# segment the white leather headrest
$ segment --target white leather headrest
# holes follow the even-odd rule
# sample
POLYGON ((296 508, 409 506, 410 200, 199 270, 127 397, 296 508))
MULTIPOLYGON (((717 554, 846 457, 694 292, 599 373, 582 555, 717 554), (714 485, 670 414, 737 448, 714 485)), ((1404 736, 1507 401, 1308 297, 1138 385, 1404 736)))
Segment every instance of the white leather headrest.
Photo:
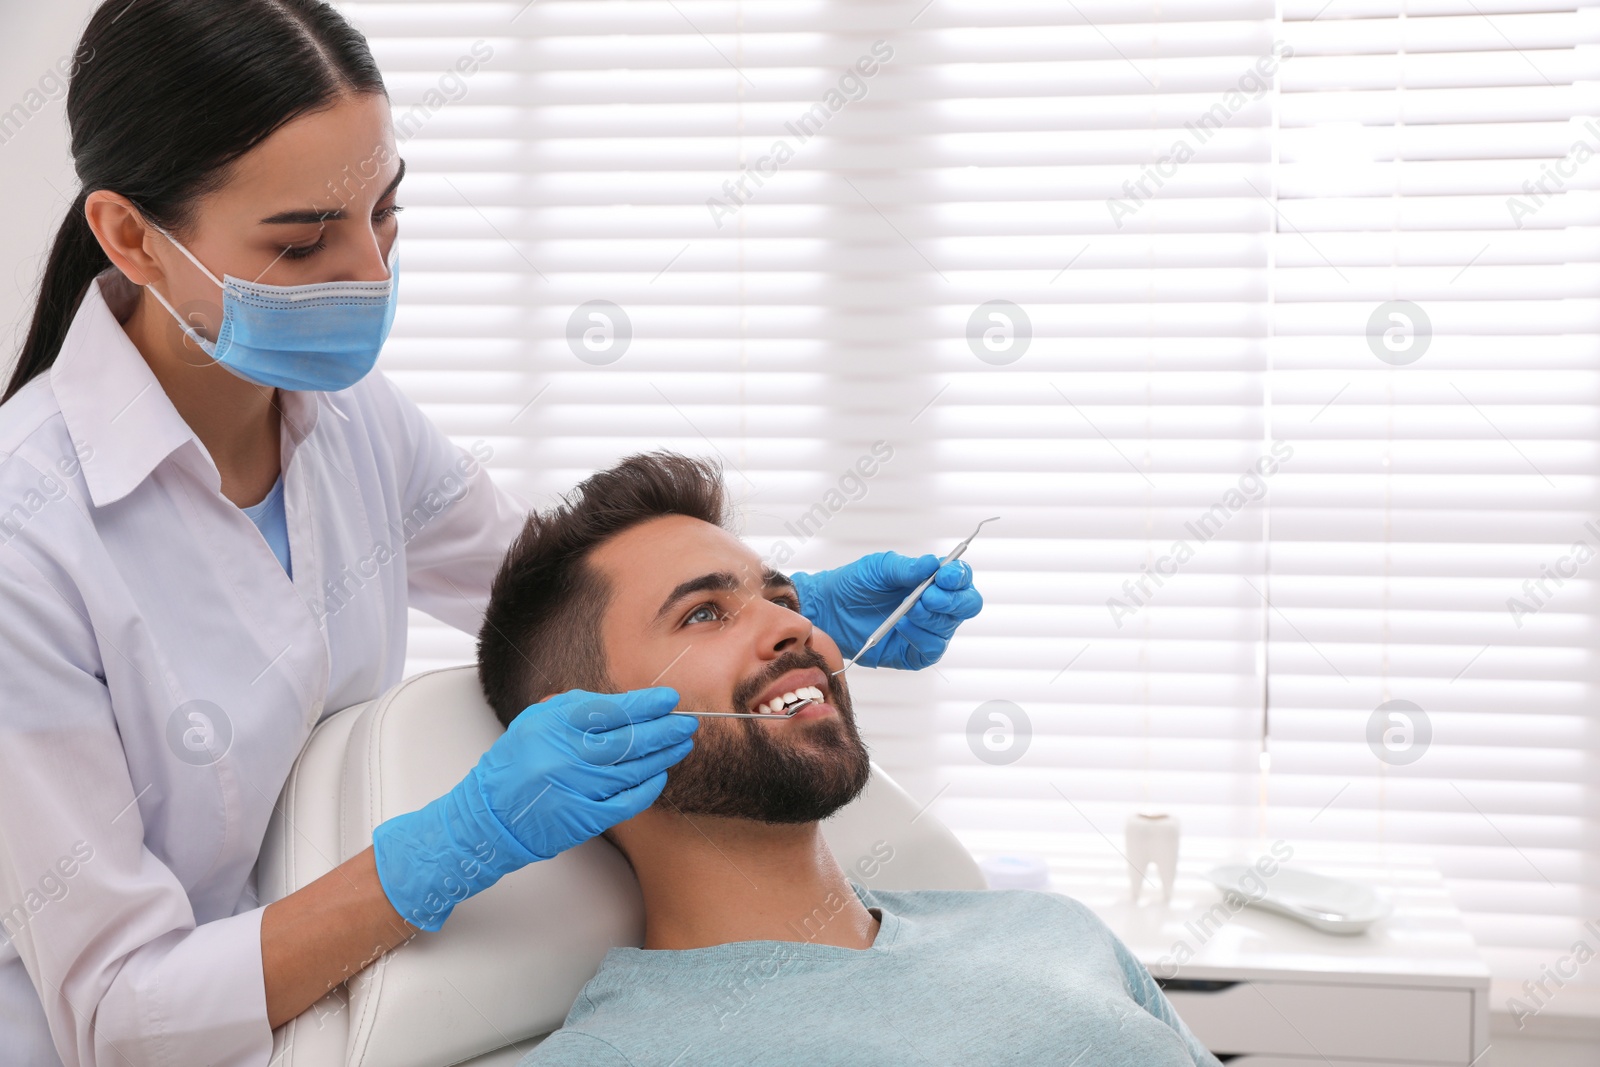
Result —
MULTIPOLYGON (((312 1050, 331 1042, 322 1025, 299 1027, 288 1063, 313 1067, 338 1063, 392 1067, 441 1067, 555 1030, 609 948, 642 942, 643 912, 639 889, 626 860, 608 842, 598 839, 508 875, 487 891, 458 905, 440 933, 421 933, 349 982, 348 1008, 338 1011, 345 1046, 340 1060, 312 1050)), ((340 712, 320 725, 295 768, 263 852, 259 876, 264 901, 295 890, 370 845, 372 828, 393 815, 417 809, 452 788, 503 731, 480 691, 474 668, 469 666, 417 674, 376 701, 340 712)), ((824 834, 849 876, 873 888, 984 888, 982 873, 953 835, 876 767, 864 795, 825 824, 824 834)))
MULTIPOLYGON (((621 853, 598 838, 547 861, 529 865, 456 907, 440 934, 421 933, 350 982, 349 1064, 381 1064, 387 1067, 437 1067, 557 1028, 610 946, 640 944, 643 933, 643 905, 636 880, 621 853)), ((351 857, 369 845, 374 827, 389 817, 419 808, 453 788, 504 731, 482 695, 474 670, 468 668, 426 673, 402 683, 359 717, 346 744, 341 808, 342 854, 351 857)))

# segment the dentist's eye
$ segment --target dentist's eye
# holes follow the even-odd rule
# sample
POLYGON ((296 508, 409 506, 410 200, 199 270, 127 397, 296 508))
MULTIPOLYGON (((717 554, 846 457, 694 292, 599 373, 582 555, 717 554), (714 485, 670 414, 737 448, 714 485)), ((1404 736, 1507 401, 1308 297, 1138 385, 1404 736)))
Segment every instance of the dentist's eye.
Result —
POLYGON ((404 210, 403 206, 397 204, 393 204, 386 208, 374 212, 373 217, 374 221, 381 223, 392 219, 400 212, 404 210))
POLYGON ((287 246, 282 254, 284 259, 299 260, 304 259, 322 250, 326 246, 325 238, 319 235, 318 239, 314 244, 306 246, 287 246))

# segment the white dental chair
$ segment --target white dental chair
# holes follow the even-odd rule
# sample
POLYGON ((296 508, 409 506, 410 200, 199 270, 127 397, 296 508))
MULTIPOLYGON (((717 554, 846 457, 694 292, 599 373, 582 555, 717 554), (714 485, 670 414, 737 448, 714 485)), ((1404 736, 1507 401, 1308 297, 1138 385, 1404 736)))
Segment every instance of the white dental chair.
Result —
MULTIPOLYGON (((573 1000, 611 946, 641 944, 643 929, 642 895, 626 861, 608 842, 597 839, 507 876, 487 891, 458 905, 440 933, 422 933, 274 1032, 274 1067, 441 1067, 470 1061, 472 1067, 510 1067, 562 1022, 573 1000)), ((388 817, 420 807, 453 787, 502 731, 481 692, 473 666, 423 672, 402 682, 380 698, 333 714, 315 728, 285 787, 262 849, 257 883, 264 904, 304 886, 371 844, 371 829, 388 817)), ((847 875, 870 888, 982 889, 986 883, 976 864, 957 839, 875 766, 865 793, 824 825, 825 836, 847 875)))

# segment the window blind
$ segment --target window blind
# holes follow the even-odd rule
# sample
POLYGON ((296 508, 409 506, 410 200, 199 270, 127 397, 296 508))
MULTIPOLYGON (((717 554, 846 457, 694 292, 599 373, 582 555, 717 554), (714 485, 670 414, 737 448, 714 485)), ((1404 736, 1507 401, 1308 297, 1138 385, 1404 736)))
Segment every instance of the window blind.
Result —
MULTIPOLYGON (((456 440, 491 447, 494 476, 539 507, 621 455, 662 446, 723 459, 752 547, 783 569, 822 569, 879 549, 945 552, 985 516, 1000 515, 970 549, 987 605, 933 671, 852 673, 863 729, 878 761, 970 843, 1078 836, 1110 846, 1136 807, 1173 810, 1190 836, 1365 840, 1435 856, 1500 976, 1520 982, 1567 949, 1595 908, 1596 730, 1592 704, 1594 587, 1583 564, 1560 562, 1581 539, 1600 552, 1593 466, 1597 442, 1594 165, 1560 170, 1594 108, 1593 12, 1551 3, 1226 2, 796 2, 536 0, 532 3, 343 3, 385 69, 408 176, 402 194, 407 293, 380 365, 456 440), (1541 603, 1515 618, 1507 606, 1528 580, 1541 603)), ((409 669, 469 660, 471 640, 417 616, 409 669)))
MULTIPOLYGON (((1498 978, 1508 979, 1524 1009, 1539 1009, 1562 994, 1545 970, 1570 971, 1573 944, 1595 939, 1581 924, 1597 914, 1596 839, 1595 572, 1584 565, 1596 552, 1596 211, 1596 11, 1581 4, 1383 3, 1286 6, 1283 33, 1298 51, 1280 86, 1270 419, 1298 457, 1273 490, 1270 551, 1269 690, 1273 760, 1267 806, 1274 835, 1315 821, 1319 834, 1380 841, 1436 858, 1498 978), (1523 980, 1545 981, 1546 993, 1523 993, 1523 980), (1397 751, 1374 758, 1391 729, 1397 751)), ((1580 969, 1577 982, 1596 986, 1600 976, 1580 969)))

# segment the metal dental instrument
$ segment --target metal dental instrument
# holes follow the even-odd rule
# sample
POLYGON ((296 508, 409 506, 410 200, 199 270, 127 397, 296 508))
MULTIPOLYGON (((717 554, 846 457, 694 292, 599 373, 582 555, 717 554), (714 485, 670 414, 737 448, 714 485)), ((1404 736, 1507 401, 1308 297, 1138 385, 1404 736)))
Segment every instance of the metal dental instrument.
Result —
POLYGON ((703 712, 674 710, 671 714, 693 715, 700 717, 743 717, 785 720, 807 706, 820 702, 812 698, 806 698, 780 712, 772 713, 703 712))
MULTIPOLYGON (((909 611, 928 586, 934 582, 938 569, 917 586, 903 601, 899 606, 868 638, 856 654, 837 671, 831 673, 835 676, 854 666, 863 654, 881 640, 909 611)), ((983 520, 968 538, 961 542, 939 562, 939 567, 953 560, 960 558, 985 524, 1001 518, 997 516, 983 520)))
MULTIPOLYGON (((855 664, 862 654, 879 642, 910 609, 925 590, 935 579, 938 567, 934 573, 917 586, 888 618, 872 633, 854 657, 846 662, 840 670, 831 672, 830 677, 839 675, 855 664)), ((743 717, 780 720, 787 719, 806 707, 819 702, 812 698, 805 698, 781 712, 770 713, 752 712, 702 712, 674 710, 671 714, 694 715, 700 717, 743 717)), ((953 560, 960 558, 985 524, 1001 518, 997 516, 983 520, 968 538, 959 543, 951 552, 940 561, 940 567, 953 560)))

